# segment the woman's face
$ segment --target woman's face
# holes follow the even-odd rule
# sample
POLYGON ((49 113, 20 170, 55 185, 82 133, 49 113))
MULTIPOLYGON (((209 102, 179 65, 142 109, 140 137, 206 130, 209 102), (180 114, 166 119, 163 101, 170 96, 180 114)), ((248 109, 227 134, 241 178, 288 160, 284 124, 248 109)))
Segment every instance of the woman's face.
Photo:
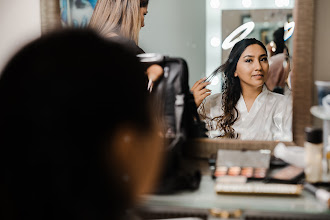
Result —
POLYGON ((141 23, 141 28, 145 26, 144 19, 144 17, 147 15, 148 11, 148 6, 144 7, 140 7, 140 11, 141 23))
POLYGON ((252 44, 246 48, 239 58, 234 76, 239 78, 242 89, 249 87, 257 88, 262 87, 264 83, 268 73, 269 66, 266 52, 260 45, 256 44, 252 44))

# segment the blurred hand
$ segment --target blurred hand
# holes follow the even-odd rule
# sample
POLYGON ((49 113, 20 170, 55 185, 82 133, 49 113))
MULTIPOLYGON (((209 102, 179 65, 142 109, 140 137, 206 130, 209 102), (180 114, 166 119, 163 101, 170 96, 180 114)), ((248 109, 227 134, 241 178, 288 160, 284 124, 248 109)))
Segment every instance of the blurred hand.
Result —
POLYGON ((160 77, 161 75, 162 77, 164 70, 163 72, 163 68, 160 65, 154 64, 152 65, 148 68, 146 72, 148 76, 148 78, 154 82, 158 80, 160 77))
POLYGON ((153 86, 153 82, 157 81, 163 74, 164 73, 163 69, 160 65, 156 64, 151 65, 147 70, 146 73, 148 76, 149 81, 148 85, 148 89, 151 93, 153 86))
POLYGON ((195 83, 191 89, 191 91, 193 94, 195 102, 197 107, 199 107, 199 106, 205 98, 211 94, 211 90, 204 88, 211 83, 209 82, 204 82, 206 78, 202 78, 195 83))

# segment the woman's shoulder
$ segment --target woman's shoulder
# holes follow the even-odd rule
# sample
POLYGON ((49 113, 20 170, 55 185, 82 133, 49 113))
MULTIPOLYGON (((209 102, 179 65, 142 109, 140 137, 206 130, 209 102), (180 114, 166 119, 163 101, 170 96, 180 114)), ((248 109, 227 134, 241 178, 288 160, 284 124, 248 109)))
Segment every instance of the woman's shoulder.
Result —
POLYGON ((285 97, 284 96, 284 95, 279 93, 273 92, 268 90, 268 94, 270 97, 274 97, 275 99, 279 99, 279 100, 285 97))
POLYGON ((215 108, 219 108, 217 107, 222 106, 222 93, 215 93, 217 94, 213 94, 205 98, 200 107, 202 106, 206 111, 211 111, 211 109, 215 108))
POLYGON ((218 102, 220 101, 221 103, 222 97, 222 93, 215 93, 217 94, 212 94, 209 96, 205 98, 205 103, 213 103, 218 102))
POLYGON ((268 90, 267 103, 270 104, 272 103, 275 108, 275 109, 279 110, 285 108, 287 108, 288 105, 292 105, 291 104, 289 101, 288 97, 282 94, 277 93, 273 92, 272 92, 268 90))
POLYGON ((285 98, 286 97, 282 94, 270 91, 267 87, 266 88, 265 86, 263 91, 265 91, 267 95, 267 100, 272 99, 278 101, 279 101, 285 98))
POLYGON ((215 93, 217 94, 213 94, 205 98, 201 105, 198 108, 198 113, 204 117, 210 117, 210 115, 217 114, 217 115, 219 114, 218 111, 221 111, 222 101, 222 94, 220 93, 215 93))
POLYGON ((109 39, 111 40, 125 46, 128 50, 132 51, 133 53, 137 55, 137 54, 146 53, 137 45, 136 45, 134 41, 124 37, 120 36, 114 36, 109 39))

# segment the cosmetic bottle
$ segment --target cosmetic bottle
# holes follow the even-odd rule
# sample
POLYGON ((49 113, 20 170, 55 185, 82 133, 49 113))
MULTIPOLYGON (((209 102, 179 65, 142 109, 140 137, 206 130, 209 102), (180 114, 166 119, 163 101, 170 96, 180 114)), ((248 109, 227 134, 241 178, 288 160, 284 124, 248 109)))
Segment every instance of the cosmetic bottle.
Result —
POLYGON ((323 145, 322 141, 323 135, 322 129, 316 128, 306 127, 305 130, 305 141, 304 145, 305 151, 305 171, 306 181, 309 182, 313 183, 322 181, 322 167, 323 145))
POLYGON ((327 176, 328 181, 330 181, 330 177, 329 179, 330 175, 330 145, 328 145, 325 149, 324 163, 325 165, 323 167, 324 171, 323 169, 323 174, 324 172, 327 176))

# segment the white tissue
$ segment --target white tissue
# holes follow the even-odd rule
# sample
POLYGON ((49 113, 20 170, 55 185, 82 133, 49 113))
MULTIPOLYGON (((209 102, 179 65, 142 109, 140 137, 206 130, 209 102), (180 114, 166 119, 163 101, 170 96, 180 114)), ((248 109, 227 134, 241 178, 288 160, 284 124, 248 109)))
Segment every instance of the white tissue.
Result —
POLYGON ((304 152, 304 148, 303 147, 295 146, 291 146, 287 147, 285 144, 281 143, 278 143, 274 149, 274 156, 281 159, 287 163, 288 163, 297 167, 299 167, 304 168, 305 166, 304 152))

